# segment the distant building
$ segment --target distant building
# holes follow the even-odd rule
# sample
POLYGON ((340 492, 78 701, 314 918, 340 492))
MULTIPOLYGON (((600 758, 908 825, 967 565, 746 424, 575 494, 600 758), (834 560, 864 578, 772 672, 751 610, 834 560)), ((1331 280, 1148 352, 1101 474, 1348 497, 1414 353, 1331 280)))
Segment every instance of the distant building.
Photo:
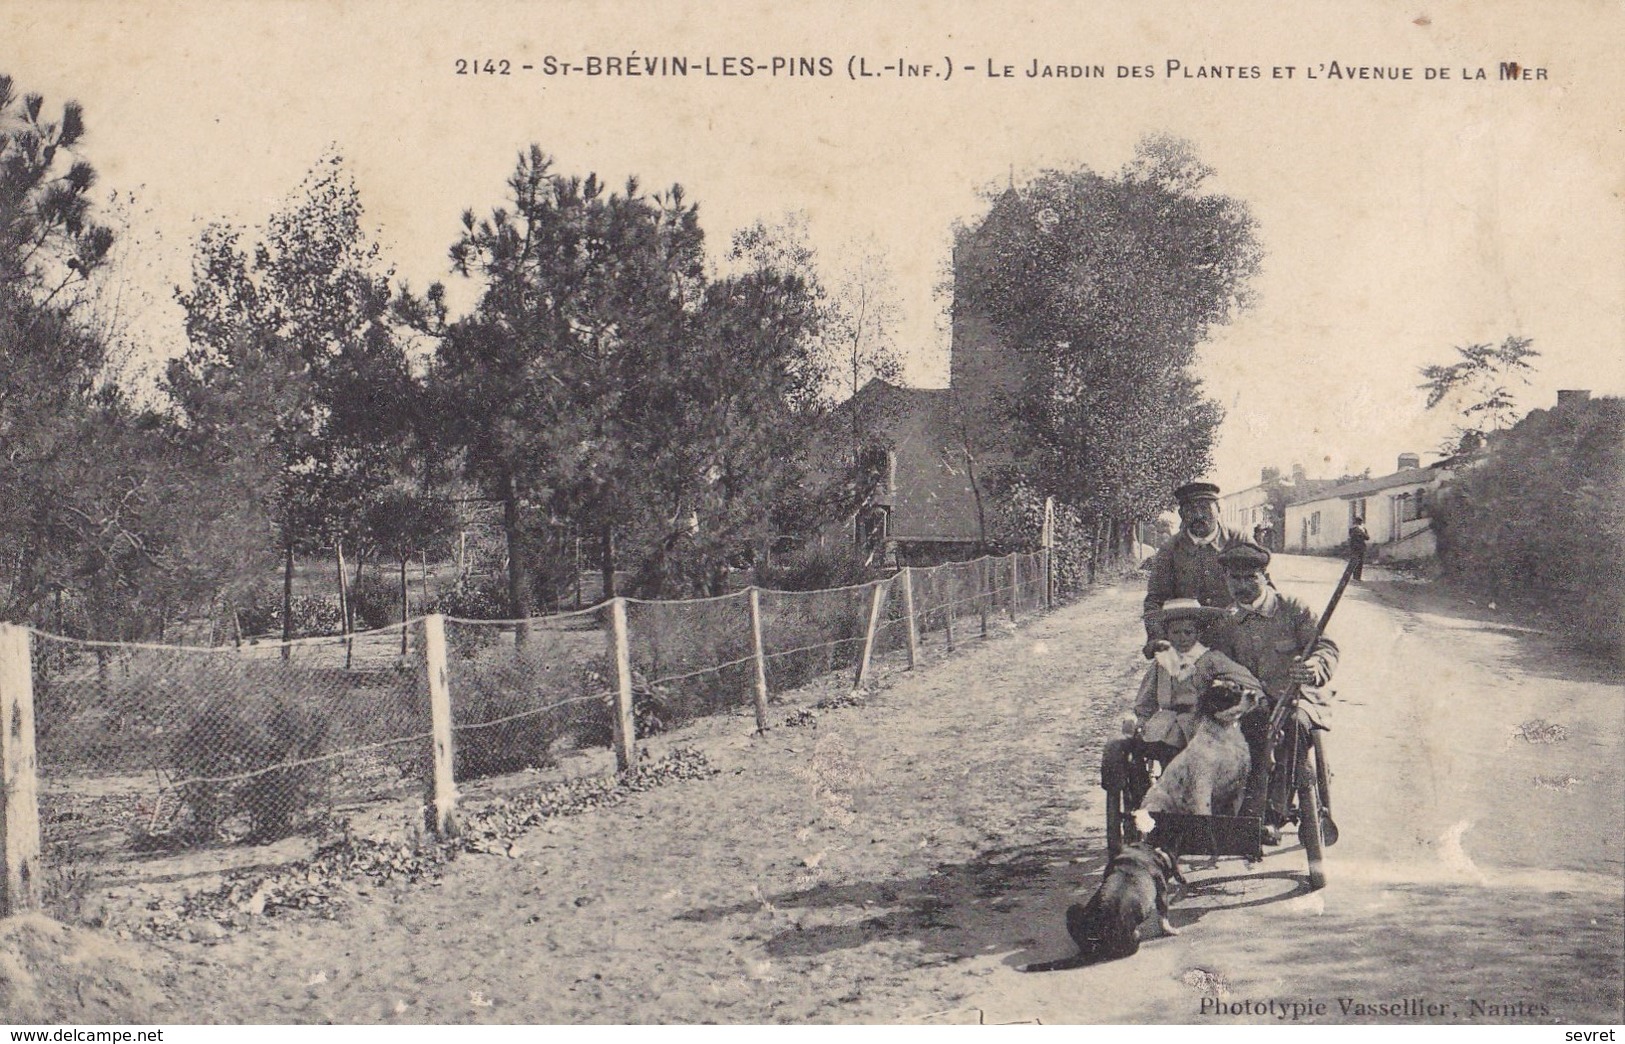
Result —
POLYGON ((1400 560, 1427 557, 1436 551, 1429 515, 1430 499, 1448 473, 1439 464, 1420 468, 1417 454, 1401 454, 1394 473, 1304 492, 1293 497, 1285 506, 1284 551, 1321 554, 1345 547, 1353 520, 1362 519, 1371 538, 1370 551, 1383 560, 1400 560))
MULTIPOLYGON (((956 296, 952 311, 949 388, 910 388, 874 379, 836 410, 835 424, 850 424, 854 413, 874 429, 872 453, 886 457, 872 461, 869 472, 879 478, 862 513, 844 531, 866 553, 878 556, 893 544, 902 564, 925 565, 974 557, 984 545, 983 509, 991 473, 1011 462, 1010 433, 1003 425, 1004 408, 1021 387, 1021 355, 1000 339, 987 316, 956 296), (966 451, 967 441, 974 448, 975 465, 966 451)), ((969 268, 982 263, 998 230, 991 218, 958 234, 952 254, 956 285, 964 282, 969 268)))
POLYGON ((1250 539, 1258 528, 1267 524, 1272 535, 1270 542, 1274 550, 1273 533, 1279 522, 1272 501, 1273 487, 1280 484, 1278 468, 1264 469, 1264 478, 1261 483, 1235 492, 1220 495, 1220 521, 1227 529, 1250 539))
POLYGON ((1264 542, 1271 551, 1280 551, 1288 549, 1284 521, 1287 502, 1338 485, 1338 480, 1308 479, 1301 464, 1294 464, 1290 474, 1284 476, 1278 467, 1262 468, 1260 483, 1229 493, 1223 493, 1220 498, 1220 516, 1222 524, 1232 531, 1252 539, 1258 539, 1261 527, 1267 525, 1264 542))
POLYGON ((875 378, 837 409, 836 424, 845 423, 853 411, 878 420, 878 442, 887 445, 871 469, 879 478, 863 514, 856 520, 850 535, 867 551, 879 551, 894 542, 902 564, 925 565, 973 557, 981 538, 978 497, 964 454, 953 435, 950 390, 899 387, 875 378))

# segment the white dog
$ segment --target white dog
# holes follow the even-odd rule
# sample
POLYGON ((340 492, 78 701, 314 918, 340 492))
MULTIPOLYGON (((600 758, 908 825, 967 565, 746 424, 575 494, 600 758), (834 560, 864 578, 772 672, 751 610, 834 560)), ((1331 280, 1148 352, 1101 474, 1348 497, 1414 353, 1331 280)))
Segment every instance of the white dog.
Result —
POLYGON ((1253 705, 1252 695, 1238 686, 1223 681, 1214 683, 1197 701, 1197 729, 1183 750, 1171 760, 1142 803, 1142 811, 1234 816, 1243 798, 1251 764, 1249 748, 1236 723, 1253 705))

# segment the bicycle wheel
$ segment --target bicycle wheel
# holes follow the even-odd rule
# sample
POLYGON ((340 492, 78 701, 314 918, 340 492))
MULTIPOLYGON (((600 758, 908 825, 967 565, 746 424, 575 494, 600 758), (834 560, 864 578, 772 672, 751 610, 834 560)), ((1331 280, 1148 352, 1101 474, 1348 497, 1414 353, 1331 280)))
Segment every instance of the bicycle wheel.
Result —
POLYGON ((1317 778, 1315 774, 1309 774, 1308 778, 1299 782, 1298 790, 1299 838, 1303 845, 1308 859, 1308 878, 1311 891, 1325 888, 1326 878, 1323 857, 1324 852, 1323 815, 1317 778))
POLYGON ((1339 832, 1332 815, 1329 784, 1331 774, 1325 757, 1323 740, 1319 729, 1310 732, 1315 763, 1315 776, 1320 802, 1320 820, 1324 847, 1331 847, 1337 843, 1339 832))

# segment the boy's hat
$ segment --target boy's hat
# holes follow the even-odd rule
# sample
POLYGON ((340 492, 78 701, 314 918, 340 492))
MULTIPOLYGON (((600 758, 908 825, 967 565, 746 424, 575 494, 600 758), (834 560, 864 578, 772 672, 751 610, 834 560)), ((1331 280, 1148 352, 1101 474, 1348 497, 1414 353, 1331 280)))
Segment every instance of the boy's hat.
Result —
POLYGON ((1219 487, 1211 482, 1199 481, 1193 481, 1180 486, 1173 491, 1173 495, 1176 501, 1181 504, 1203 499, 1217 499, 1220 491, 1219 487))
POLYGON ((1162 608, 1150 614, 1155 621, 1163 624, 1182 619, 1191 619, 1201 623, 1206 623, 1226 615, 1226 610, 1219 608, 1203 606, 1196 599, 1186 598, 1177 598, 1166 601, 1162 608))
POLYGON ((1270 551, 1249 542, 1238 542, 1219 554, 1218 559, 1222 567, 1228 572, 1250 572, 1267 568, 1271 558, 1270 551))

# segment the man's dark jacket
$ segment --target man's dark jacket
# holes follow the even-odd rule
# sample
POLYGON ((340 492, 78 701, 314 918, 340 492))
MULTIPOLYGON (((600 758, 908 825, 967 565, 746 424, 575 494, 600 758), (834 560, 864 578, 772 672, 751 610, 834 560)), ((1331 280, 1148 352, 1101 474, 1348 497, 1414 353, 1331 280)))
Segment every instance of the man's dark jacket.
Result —
POLYGON ((1176 598, 1194 598, 1205 606, 1227 608, 1234 604, 1225 581, 1225 572, 1219 561, 1219 555, 1228 548, 1243 541, 1243 537, 1219 525, 1214 541, 1203 545, 1197 545, 1183 529, 1155 554, 1151 560, 1143 609, 1148 637, 1163 637, 1162 626, 1150 619, 1149 614, 1161 609, 1167 601, 1176 598))

